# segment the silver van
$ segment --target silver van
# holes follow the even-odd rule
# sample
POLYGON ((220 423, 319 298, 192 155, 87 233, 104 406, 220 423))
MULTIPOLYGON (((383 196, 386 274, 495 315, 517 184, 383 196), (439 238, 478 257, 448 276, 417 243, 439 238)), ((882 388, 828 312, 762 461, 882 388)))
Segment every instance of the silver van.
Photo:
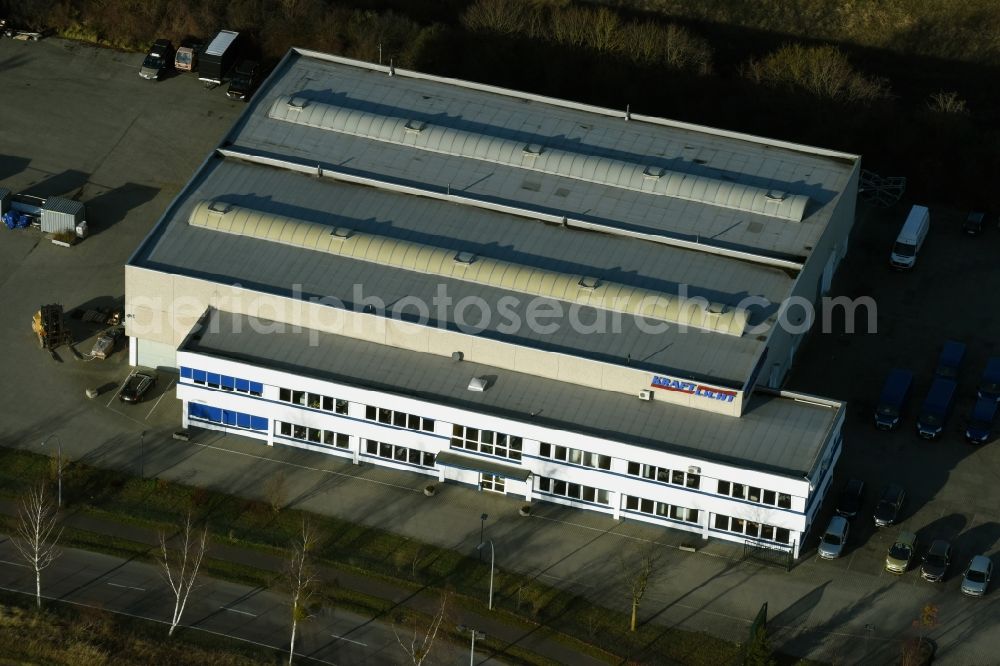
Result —
POLYGON ((890 258, 890 264, 893 268, 902 269, 912 268, 915 264, 918 252, 920 251, 929 229, 929 211, 927 207, 914 205, 911 209, 907 218, 893 246, 890 258))

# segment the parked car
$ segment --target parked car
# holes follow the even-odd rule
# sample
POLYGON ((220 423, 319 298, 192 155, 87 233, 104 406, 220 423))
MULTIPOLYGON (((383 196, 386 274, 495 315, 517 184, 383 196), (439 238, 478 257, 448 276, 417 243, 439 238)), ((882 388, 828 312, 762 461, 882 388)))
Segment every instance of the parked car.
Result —
POLYGON ((962 230, 967 234, 972 235, 977 235, 982 231, 985 215, 983 212, 975 212, 969 212, 962 226, 962 230))
POLYGON ((920 436, 926 439, 936 439, 944 432, 944 425, 951 411, 957 386, 954 380, 941 377, 936 377, 921 407, 916 426, 917 432, 920 436))
POLYGON ((998 408, 998 403, 990 397, 979 397, 969 417, 965 435, 966 440, 972 444, 985 444, 991 439, 993 425, 998 408))
POLYGON ((984 596, 987 590, 991 576, 993 567, 991 559, 984 555, 977 555, 972 560, 964 573, 961 585, 961 591, 966 594, 972 596, 984 596))
POLYGON ((914 266, 919 252, 929 231, 929 211, 927 207, 918 205, 913 205, 894 243, 890 256, 890 266, 899 269, 908 269, 914 266))
POLYGON ((908 531, 902 531, 888 551, 885 563, 885 570, 891 573, 898 574, 903 574, 908 570, 917 546, 917 538, 915 533, 908 531))
POLYGON ((977 397, 990 397, 996 401, 1000 401, 1000 357, 992 357, 988 361, 983 373, 977 393, 977 397))
POLYGON ((248 101, 258 85, 259 67, 258 63, 248 60, 244 60, 237 65, 229 85, 227 92, 227 98, 248 101))
POLYGON ((877 527, 883 527, 891 525, 897 520, 905 499, 905 490, 900 486, 896 484, 888 484, 883 490, 878 503, 874 511, 874 520, 877 527))
POLYGON ((826 559, 835 559, 841 555, 847 540, 849 531, 849 524, 846 518, 839 516, 833 516, 825 532, 821 538, 818 550, 819 557, 826 559))
POLYGON ((932 582, 940 582, 944 577, 949 567, 952 556, 952 547, 950 543, 944 540, 935 540, 931 545, 927 553, 924 557, 921 569, 921 575, 923 579, 932 582))
POLYGON ((122 402, 137 403, 142 401, 144 397, 155 384, 157 379, 156 375, 151 372, 134 372, 128 379, 125 385, 121 390, 119 394, 119 398, 122 402))
POLYGON ((836 507, 836 513, 848 519, 852 519, 860 512, 863 502, 864 489, 865 485, 862 480, 855 478, 851 478, 844 487, 841 492, 836 507))
POLYGON ((165 39, 158 39, 154 43, 142 63, 139 74, 143 78, 149 80, 159 80, 173 63, 173 48, 171 42, 165 39))
POLYGON ((943 344, 935 371, 935 376, 958 381, 957 380, 959 372, 966 350, 966 345, 963 343, 949 340, 943 344))
POLYGON ((903 369, 895 368, 890 371, 882 390, 874 414, 876 428, 887 430, 892 430, 899 424, 903 407, 909 394, 912 378, 912 373, 903 369))
POLYGON ((197 71, 200 52, 203 47, 202 43, 191 40, 186 40, 181 43, 176 52, 174 63, 175 69, 179 71, 197 71))

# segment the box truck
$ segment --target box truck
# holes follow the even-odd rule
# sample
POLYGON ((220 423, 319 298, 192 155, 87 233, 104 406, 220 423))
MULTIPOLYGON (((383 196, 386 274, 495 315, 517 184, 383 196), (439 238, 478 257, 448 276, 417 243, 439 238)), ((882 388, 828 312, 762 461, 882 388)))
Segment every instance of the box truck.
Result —
POLYGON ((201 55, 199 62, 199 80, 205 82, 210 88, 220 85, 229 73, 237 59, 239 52, 240 33, 228 30, 222 30, 211 40, 201 55))
POLYGON ((911 210, 894 244, 890 257, 890 265, 895 268, 900 269, 912 268, 915 264, 917 255, 923 244, 929 229, 929 211, 925 206, 914 205, 911 210))

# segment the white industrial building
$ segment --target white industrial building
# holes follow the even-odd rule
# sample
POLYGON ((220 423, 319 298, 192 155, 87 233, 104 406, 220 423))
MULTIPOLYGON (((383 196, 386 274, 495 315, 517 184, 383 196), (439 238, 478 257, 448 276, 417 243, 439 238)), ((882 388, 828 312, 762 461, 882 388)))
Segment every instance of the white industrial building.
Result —
POLYGON ((841 448, 843 403, 779 390, 808 324, 804 307, 827 291, 853 226, 859 157, 295 50, 288 54, 126 265, 126 320, 132 364, 177 369, 185 423, 411 472, 482 489, 584 508, 727 540, 750 540, 797 552, 828 488, 841 448))

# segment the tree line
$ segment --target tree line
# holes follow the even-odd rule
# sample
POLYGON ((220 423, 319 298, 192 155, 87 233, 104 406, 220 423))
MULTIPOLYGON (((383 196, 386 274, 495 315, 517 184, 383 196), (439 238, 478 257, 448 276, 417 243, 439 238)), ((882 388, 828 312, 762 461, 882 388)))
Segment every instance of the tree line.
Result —
POLYGON ((990 177, 1000 169, 1000 101, 990 85, 1000 53, 991 25, 1000 24, 1000 5, 978 0, 958 4, 913 0, 788 0, 679 2, 674 0, 449 0, 438 2, 394 0, 131 0, 0 0, 9 17, 54 27, 61 35, 117 48, 142 50, 155 38, 208 37, 222 26, 251 34, 265 60, 275 61, 294 45, 363 60, 471 80, 647 114, 863 154, 866 166, 884 175, 906 175, 911 193, 933 202, 1000 210, 990 177), (982 35, 970 30, 973 15, 981 17, 982 35))

